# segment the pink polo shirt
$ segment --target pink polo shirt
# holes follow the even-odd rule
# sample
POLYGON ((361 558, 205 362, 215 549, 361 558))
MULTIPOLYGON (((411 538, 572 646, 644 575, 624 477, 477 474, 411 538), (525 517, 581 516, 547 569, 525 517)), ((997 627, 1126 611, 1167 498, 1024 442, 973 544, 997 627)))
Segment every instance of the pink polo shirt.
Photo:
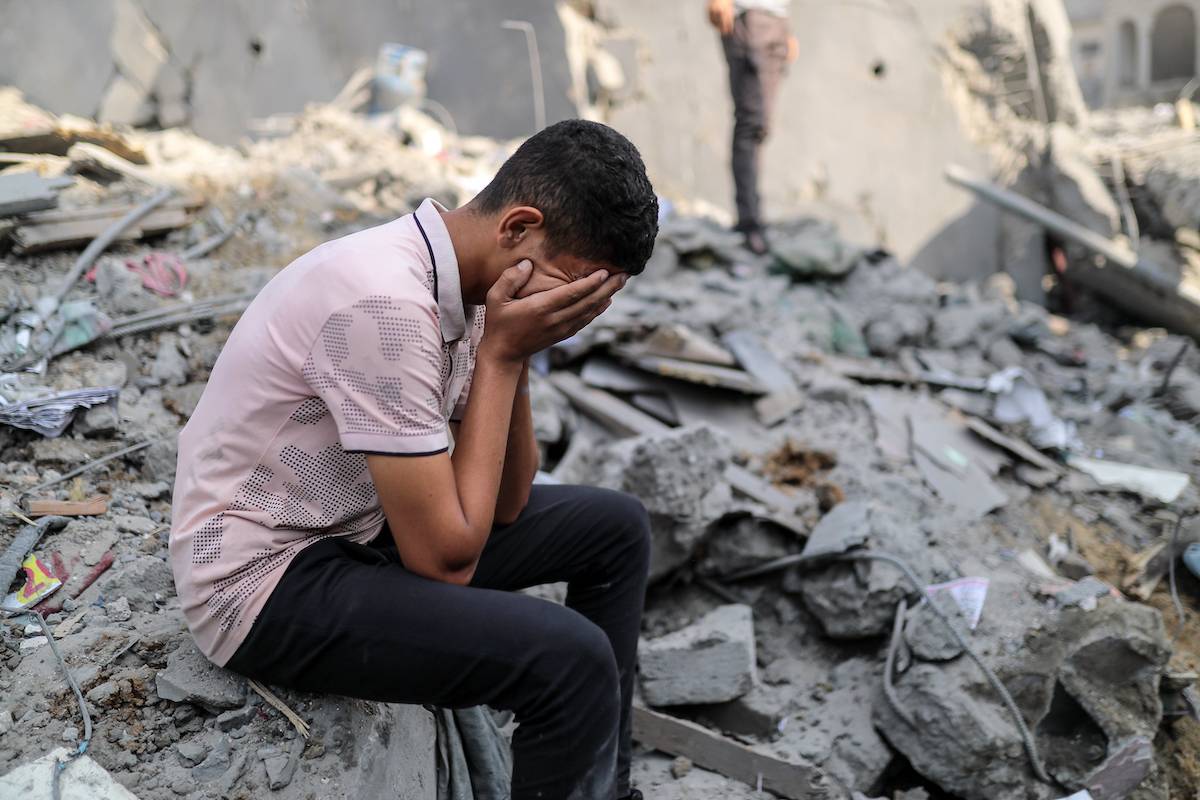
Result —
POLYGON ((455 251, 435 201, 426 199, 414 214, 319 246, 285 268, 264 287, 235 326, 216 363, 198 407, 180 434, 169 551, 171 564, 187 623, 200 649, 214 662, 223 666, 240 645, 290 561, 304 546, 333 535, 365 543, 378 534, 385 518, 366 464, 366 453, 412 455, 436 453, 448 448, 448 422, 462 415, 484 320, 483 306, 463 306, 455 251))

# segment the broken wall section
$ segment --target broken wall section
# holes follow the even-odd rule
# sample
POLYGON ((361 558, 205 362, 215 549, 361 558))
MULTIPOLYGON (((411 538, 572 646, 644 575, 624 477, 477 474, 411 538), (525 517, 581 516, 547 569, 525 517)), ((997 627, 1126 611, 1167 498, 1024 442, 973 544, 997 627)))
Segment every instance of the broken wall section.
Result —
POLYGON ((537 30, 549 122, 575 116, 562 26, 553 0, 509 0, 480 4, 465 0, 432 3, 419 0, 371 0, 355 3, 351 15, 336 3, 295 3, 290 0, 237 0, 218 4, 189 0, 98 0, 88 3, 48 0, 38 3, 0 2, 0 83, 20 87, 33 102, 52 111, 130 124, 191 125, 200 135, 220 143, 233 143, 246 133, 252 120, 278 113, 301 111, 308 103, 332 99, 357 69, 373 65, 382 44, 395 41, 429 51, 428 94, 445 107, 460 131, 503 138, 526 135, 534 129, 532 85, 525 39, 521 33, 500 27, 506 19, 528 20, 537 30))

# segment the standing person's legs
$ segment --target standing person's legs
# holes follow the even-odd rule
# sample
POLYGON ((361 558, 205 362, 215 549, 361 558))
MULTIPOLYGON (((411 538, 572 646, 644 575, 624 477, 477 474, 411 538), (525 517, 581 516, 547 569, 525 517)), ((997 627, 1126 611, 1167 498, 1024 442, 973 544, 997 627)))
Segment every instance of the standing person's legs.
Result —
POLYGON ((787 61, 788 33, 787 20, 762 11, 751 10, 739 15, 736 20, 733 33, 722 40, 729 69, 735 119, 732 141, 732 164, 738 220, 737 229, 744 232, 760 231, 763 226, 759 194, 759 179, 761 148, 768 135, 770 121, 787 61))
POLYGON ((483 704, 514 711, 520 724, 514 739, 513 800, 553 797, 606 800, 616 796, 613 778, 616 751, 626 747, 628 696, 648 560, 646 513, 625 495, 573 487, 535 488, 529 507, 518 521, 494 533, 475 579, 529 585, 563 578, 572 582, 571 601, 594 616, 523 595, 474 586, 463 587, 424 579, 402 568, 394 548, 363 546, 332 537, 309 546, 294 559, 228 668, 265 681, 304 690, 386 701, 458 707, 483 704), (629 665, 619 667, 617 649, 629 665))

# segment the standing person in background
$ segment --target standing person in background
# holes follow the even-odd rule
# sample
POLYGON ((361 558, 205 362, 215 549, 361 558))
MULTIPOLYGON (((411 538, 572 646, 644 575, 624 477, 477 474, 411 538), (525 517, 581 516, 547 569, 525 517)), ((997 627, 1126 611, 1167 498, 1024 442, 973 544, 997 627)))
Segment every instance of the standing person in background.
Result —
POLYGON ((788 11, 789 0, 708 0, 708 18, 720 34, 728 65, 735 116, 732 144, 732 163, 738 219, 736 230, 742 233, 747 248, 758 256, 768 251, 759 199, 759 169, 761 148, 769 132, 769 125, 780 83, 788 66, 798 56, 798 42, 789 32, 788 11))

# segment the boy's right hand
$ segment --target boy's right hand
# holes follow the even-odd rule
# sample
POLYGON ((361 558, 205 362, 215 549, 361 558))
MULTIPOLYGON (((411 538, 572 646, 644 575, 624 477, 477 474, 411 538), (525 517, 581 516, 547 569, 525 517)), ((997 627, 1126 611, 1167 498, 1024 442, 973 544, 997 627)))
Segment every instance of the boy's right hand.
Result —
POLYGON ((480 344, 480 356, 511 364, 520 364, 532 355, 568 338, 586 326, 610 305, 612 296, 626 283, 627 275, 620 273, 611 275, 602 269, 570 283, 519 299, 515 296, 528 280, 532 270, 530 262, 524 261, 505 271, 487 294, 484 336, 480 344))

